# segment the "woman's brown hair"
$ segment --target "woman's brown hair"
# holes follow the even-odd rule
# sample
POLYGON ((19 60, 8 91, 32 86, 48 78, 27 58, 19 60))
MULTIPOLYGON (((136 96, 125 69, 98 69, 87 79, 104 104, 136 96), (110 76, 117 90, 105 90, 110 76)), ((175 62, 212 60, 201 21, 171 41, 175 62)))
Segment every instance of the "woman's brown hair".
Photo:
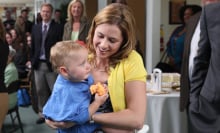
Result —
POLYGON ((89 58, 90 63, 94 65, 95 63, 95 54, 96 56, 95 50, 93 44, 93 39, 96 28, 98 25, 105 24, 105 23, 113 25, 117 25, 120 30, 121 30, 123 38, 123 41, 121 46, 117 52, 118 53, 116 53, 110 57, 110 62, 109 62, 111 66, 115 66, 119 61, 127 57, 128 57, 129 53, 135 48, 136 42, 136 31, 135 27, 136 27, 135 19, 133 15, 132 11, 128 6, 123 4, 114 3, 107 6, 103 9, 94 17, 87 39, 87 44, 89 49, 90 59, 89 58))

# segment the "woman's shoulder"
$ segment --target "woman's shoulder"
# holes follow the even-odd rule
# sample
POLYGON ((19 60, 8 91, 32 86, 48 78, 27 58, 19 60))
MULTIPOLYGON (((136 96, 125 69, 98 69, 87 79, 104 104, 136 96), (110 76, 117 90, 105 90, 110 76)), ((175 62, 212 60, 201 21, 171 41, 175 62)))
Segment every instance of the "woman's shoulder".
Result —
POLYGON ((128 57, 122 60, 121 65, 122 63, 124 67, 128 68, 133 67, 131 68, 135 67, 137 68, 140 67, 144 67, 144 65, 143 60, 141 56, 137 51, 133 50, 129 53, 128 57))
POLYGON ((174 30, 174 31, 178 31, 184 29, 185 25, 179 25, 181 26, 177 26, 174 30))
POLYGON ((132 61, 139 60, 137 61, 142 60, 142 58, 140 54, 135 50, 132 50, 129 54, 127 60, 128 61, 132 61))
POLYGON ((72 26, 72 22, 69 20, 65 22, 67 23, 64 24, 64 27, 71 27, 72 26))

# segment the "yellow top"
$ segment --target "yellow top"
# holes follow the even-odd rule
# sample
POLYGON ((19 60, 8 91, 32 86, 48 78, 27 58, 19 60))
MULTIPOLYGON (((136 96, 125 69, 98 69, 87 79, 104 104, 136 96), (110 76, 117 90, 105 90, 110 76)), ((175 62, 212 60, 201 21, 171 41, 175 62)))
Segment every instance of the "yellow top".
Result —
POLYGON ((117 64, 115 68, 110 68, 110 75, 108 79, 108 85, 110 97, 112 105, 114 112, 116 112, 122 110, 126 108, 125 94, 124 92, 125 86, 124 88, 125 82, 132 81, 136 80, 146 82, 146 79, 147 73, 144 66, 143 61, 140 55, 134 50, 129 54, 128 58, 123 59, 120 63, 117 64))

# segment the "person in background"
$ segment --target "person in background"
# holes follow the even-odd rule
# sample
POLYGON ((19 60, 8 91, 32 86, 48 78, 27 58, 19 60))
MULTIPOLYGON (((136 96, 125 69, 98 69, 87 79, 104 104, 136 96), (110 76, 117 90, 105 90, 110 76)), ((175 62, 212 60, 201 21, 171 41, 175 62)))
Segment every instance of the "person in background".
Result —
POLYGON ((10 10, 6 10, 5 15, 6 19, 3 23, 6 31, 7 31, 14 28, 15 22, 16 21, 12 18, 11 13, 11 11, 10 10))
POLYGON ((60 9, 56 9, 54 13, 54 20, 56 23, 61 24, 64 26, 66 22, 67 21, 63 20, 62 16, 61 11, 60 9))
POLYGON ((31 60, 31 44, 32 40, 31 35, 27 35, 26 38, 26 44, 28 48, 28 61, 26 63, 26 67, 27 73, 28 71, 27 77, 29 80, 30 83, 31 81, 31 88, 30 92, 31 98, 31 104, 33 109, 35 113, 38 113, 38 102, 36 89, 35 85, 33 81, 35 81, 34 78, 34 72, 32 71, 31 60))
POLYGON ((18 16, 15 23, 15 28, 14 29, 16 30, 18 35, 21 36, 21 37, 24 41, 25 35, 26 37, 25 32, 25 21, 23 17, 22 16, 18 16))
MULTIPOLYGON (((135 19, 130 8, 122 4, 114 3, 110 4, 97 13, 92 22, 92 25, 89 32, 87 44, 89 51, 89 61, 91 65, 91 73, 94 79, 94 83, 100 82, 108 84, 108 89, 110 97, 110 104, 113 109, 112 112, 104 113, 96 113, 91 116, 91 122, 99 123, 103 125, 104 132, 123 133, 121 132, 132 133, 137 129, 141 129, 145 121, 146 115, 146 79, 147 73, 144 67, 143 61, 140 55, 135 51, 136 39, 136 28, 135 19)), ((71 126, 72 123, 64 122, 54 122, 46 119, 48 125, 54 128, 63 128, 71 126)))
POLYGON ((13 43, 18 42, 19 42, 23 41, 24 37, 23 39, 21 35, 19 35, 18 31, 14 28, 13 28, 8 31, 11 33, 12 37, 13 43))
POLYGON ((5 40, 6 44, 11 45, 11 47, 13 42, 12 35, 9 31, 6 31, 5 36, 5 40))
POLYGON ((59 74, 56 81, 54 85, 53 91, 50 97, 45 105, 43 109, 43 114, 46 119, 50 119, 56 121, 67 121, 76 123, 76 125, 67 129, 58 129, 58 133, 94 133, 95 130, 101 127, 101 125, 94 123, 89 123, 91 116, 98 110, 99 106, 103 104, 108 97, 107 90, 105 94, 100 96, 96 93, 95 100, 90 104, 91 98, 90 87, 93 83, 93 79, 90 73, 90 65, 88 62, 88 51, 85 44, 80 42, 68 41, 62 41, 57 43, 51 49, 51 54, 50 59, 53 67, 55 71, 59 74))
POLYGON ((16 55, 14 57, 14 62, 19 74, 19 79, 24 78, 28 77, 27 76, 26 65, 25 65, 28 59, 28 48, 26 44, 25 45, 24 37, 21 36, 16 29, 11 29, 10 32, 12 35, 12 37, 13 41, 11 45, 16 51, 16 55))
POLYGON ((22 9, 21 12, 21 16, 23 17, 25 25, 25 35, 30 35, 32 31, 33 24, 34 23, 29 20, 28 19, 29 10, 27 9, 22 9))
POLYGON ((53 7, 51 4, 47 3, 43 3, 41 6, 41 12, 42 22, 33 26, 32 32, 31 39, 32 37, 31 48, 31 62, 32 70, 34 74, 34 81, 33 81, 37 91, 38 106, 39 114, 39 119, 35 123, 40 124, 44 122, 45 120, 42 114, 42 110, 51 93, 52 88, 57 76, 53 71, 49 60, 50 56, 50 48, 58 42, 62 40, 63 30, 61 25, 56 23, 52 20, 53 7))
POLYGON ((31 48, 31 44, 32 38, 31 40, 31 35, 27 35, 26 38, 26 43, 29 48, 31 48))
MULTIPOLYGON (((18 72, 16 67, 13 61, 13 59, 16 53, 15 49, 12 48, 12 46, 9 46, 9 53, 8 58, 7 65, 4 72, 4 78, 5 76, 4 82, 7 88, 13 81, 15 81, 19 79, 18 76, 18 72)), ((15 93, 11 93, 9 96, 9 107, 8 107, 9 109, 13 107, 17 104, 17 92, 13 92, 15 93)))
POLYGON ((201 11, 201 7, 197 5, 184 5, 180 10, 179 14, 182 24, 175 29, 174 30, 171 35, 167 43, 167 55, 169 60, 169 64, 173 67, 174 71, 180 73, 182 62, 182 58, 184 46, 184 42, 185 34, 186 30, 185 25, 188 21, 190 17, 197 13, 197 12, 201 11))
POLYGON ((68 16, 67 21, 64 27, 63 41, 64 40, 71 40, 75 41, 78 40, 86 42, 86 37, 87 37, 90 26, 90 23, 86 16, 85 7, 84 3, 80 0, 73 0, 69 3, 67 11, 68 16))
POLYGON ((219 114, 220 110, 219 106, 220 100, 220 84, 219 86, 220 78, 220 62, 218 61, 220 56, 220 37, 219 39, 220 34, 219 30, 220 26, 220 19, 217 13, 220 11, 220 3, 218 2, 203 7, 202 13, 200 19, 200 38, 197 53, 194 59, 194 61, 191 81, 190 83, 191 87, 190 92, 189 117, 190 121, 192 125, 192 133, 216 133, 220 132, 220 126, 219 128, 220 120, 220 116, 219 114))
MULTIPOLYGON (((180 111, 182 111, 186 110, 187 115, 188 119, 188 125, 189 133, 193 132, 191 130, 192 126, 190 123, 189 115, 188 115, 190 92, 191 89, 190 84, 192 73, 193 67, 194 65, 193 60, 195 56, 197 53, 198 45, 200 37, 200 21, 201 11, 192 16, 186 24, 186 33, 184 43, 184 51, 182 61, 181 73, 180 84, 181 89, 180 90, 180 111)), ((202 7, 208 4, 217 2, 220 0, 201 0, 201 5, 202 7)))
POLYGON ((0 131, 1 133, 2 125, 3 123, 8 110, 8 104, 9 100, 8 98, 8 94, 4 81, 4 71, 7 64, 7 61, 9 53, 9 48, 7 44, 6 44, 4 40, 5 40, 5 29, 2 21, 0 17, 0 54, 1 52, 0 61, 0 131))
POLYGON ((38 24, 42 22, 42 18, 40 12, 38 12, 37 15, 35 24, 38 24))
POLYGON ((57 23, 61 23, 61 10, 57 9, 56 9, 54 13, 54 21, 57 23))
MULTIPOLYGON (((31 54, 30 51, 31 53, 31 44, 32 38, 31 40, 31 35, 27 35, 25 41, 26 48, 27 52, 26 50, 27 54, 27 60, 25 66, 26 66, 27 76, 28 79, 31 80, 31 75, 32 77, 31 72, 31 56, 30 58, 31 54)), ((32 88, 33 90, 33 87, 32 88)))

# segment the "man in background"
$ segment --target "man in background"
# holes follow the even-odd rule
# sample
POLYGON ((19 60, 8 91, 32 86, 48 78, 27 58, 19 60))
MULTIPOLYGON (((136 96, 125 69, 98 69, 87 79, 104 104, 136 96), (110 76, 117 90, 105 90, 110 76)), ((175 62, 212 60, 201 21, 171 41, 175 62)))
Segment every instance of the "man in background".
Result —
POLYGON ((54 13, 54 19, 53 19, 56 23, 60 24, 64 27, 66 21, 62 18, 61 10, 60 9, 56 9, 54 13))
POLYGON ((193 128, 193 132, 198 133, 220 133, 220 105, 219 107, 220 101, 220 64, 219 60, 220 56, 220 31, 219 33, 220 25, 220 18, 217 12, 220 12, 220 2, 214 4, 210 4, 204 7, 201 15, 200 22, 201 27, 200 38, 197 54, 194 59, 194 65, 192 74, 191 85, 189 111, 189 117, 193 128))
POLYGON ((53 72, 50 61, 50 50, 52 46, 56 44, 56 42, 60 41, 62 40, 63 30, 61 25, 52 21, 52 17, 53 7, 50 3, 45 3, 41 5, 41 11, 40 13, 43 21, 38 24, 34 25, 34 26, 32 30, 31 57, 31 63, 34 74, 34 84, 36 88, 38 102, 38 109, 39 119, 35 123, 40 124, 44 122, 45 120, 42 114, 42 110, 50 95, 57 75, 53 72))
POLYGON ((16 21, 12 18, 11 13, 11 11, 9 10, 8 9, 5 13, 6 20, 3 22, 4 26, 7 31, 14 28, 15 22, 16 21))
POLYGON ((33 24, 29 19, 28 21, 28 13, 29 13, 28 9, 25 9, 21 10, 21 15, 23 18, 25 22, 25 31, 26 35, 31 33, 33 24))
MULTIPOLYGON (((190 87, 190 82, 192 79, 192 75, 193 67, 195 66, 194 61, 194 57, 197 55, 198 45, 200 37, 200 18, 201 12, 200 12, 191 17, 186 26, 186 34, 184 44, 184 51, 182 63, 181 76, 181 81, 180 104, 180 111, 184 111, 186 108, 188 118, 188 122, 189 132, 193 132, 195 130, 191 130, 194 128, 189 117, 189 112, 188 112, 191 96, 190 98, 190 93, 192 93, 192 91, 190 87)), ((201 5, 204 6, 208 4, 217 2, 220 0, 201 0, 201 5)))

